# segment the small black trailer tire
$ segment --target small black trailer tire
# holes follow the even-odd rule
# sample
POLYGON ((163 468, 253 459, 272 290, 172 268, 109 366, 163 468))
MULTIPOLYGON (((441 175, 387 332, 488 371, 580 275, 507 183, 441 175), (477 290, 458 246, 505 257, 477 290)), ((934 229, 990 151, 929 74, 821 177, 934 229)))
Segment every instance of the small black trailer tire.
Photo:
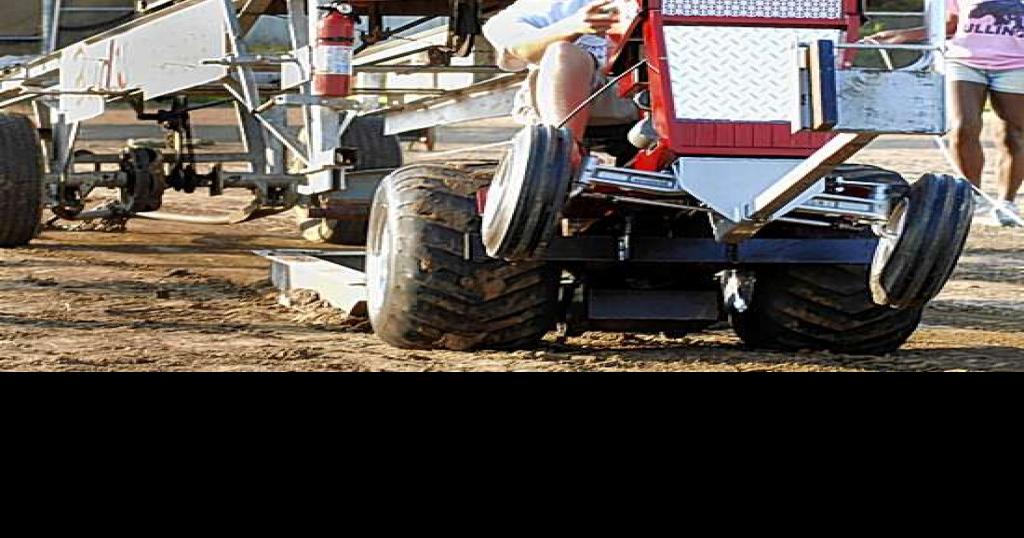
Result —
POLYGON ((875 305, 868 284, 868 266, 823 266, 809 265, 768 268, 758 272, 748 311, 730 313, 733 329, 744 342, 750 347, 791 351, 808 350, 861 355, 882 355, 898 350, 916 330, 921 321, 923 307, 900 309, 875 305))
MULTIPOLYGON (((367 116, 355 118, 341 138, 341 146, 356 149, 357 155, 356 170, 396 169, 402 166, 403 158, 401 143, 397 136, 384 136, 384 121, 382 117, 367 116)), ((365 219, 340 220, 317 218, 309 218, 305 208, 297 207, 295 212, 301 234, 304 239, 311 242, 355 246, 362 246, 366 244, 369 206, 366 211, 365 219)), ((315 208, 328 201, 317 199, 312 204, 315 208)), ((332 195, 329 193, 316 198, 327 198, 332 195)), ((304 139, 305 135, 301 134, 299 139, 304 139)))
POLYGON ((503 349, 529 347, 539 342, 554 325, 558 307, 560 271, 544 262, 513 263, 471 254, 484 251, 480 236, 480 218, 477 211, 477 192, 489 179, 452 166, 425 164, 410 166, 397 171, 384 180, 377 192, 371 215, 366 267, 368 300, 371 322, 377 335, 386 342, 399 348, 464 350, 484 348, 503 349))
POLYGON ((38 233, 42 217, 43 201, 43 158, 36 128, 29 118, 16 114, 0 114, 0 249, 27 245, 38 233))

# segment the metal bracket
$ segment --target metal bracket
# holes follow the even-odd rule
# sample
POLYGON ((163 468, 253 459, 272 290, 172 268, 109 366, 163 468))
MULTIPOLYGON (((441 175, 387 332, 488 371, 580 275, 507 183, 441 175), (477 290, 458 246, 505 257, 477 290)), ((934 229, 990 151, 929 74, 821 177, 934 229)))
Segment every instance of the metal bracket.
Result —
POLYGON ((741 219, 733 222, 720 222, 716 229, 716 235, 719 240, 729 243, 736 243, 751 237, 771 220, 772 216, 778 213, 807 191, 811 186, 877 138, 877 134, 841 134, 789 172, 754 198, 741 219))
POLYGON ((659 194, 679 195, 685 193, 674 174, 649 172, 625 168, 620 168, 601 165, 598 157, 590 156, 585 158, 584 168, 579 182, 585 185, 603 185, 616 187, 623 190, 659 194))
POLYGON ((361 105, 357 102, 346 98, 327 98, 303 94, 281 94, 274 97, 258 107, 255 111, 258 114, 265 112, 270 109, 277 106, 291 107, 314 106, 321 106, 333 109, 339 111, 357 111, 361 109, 361 105))

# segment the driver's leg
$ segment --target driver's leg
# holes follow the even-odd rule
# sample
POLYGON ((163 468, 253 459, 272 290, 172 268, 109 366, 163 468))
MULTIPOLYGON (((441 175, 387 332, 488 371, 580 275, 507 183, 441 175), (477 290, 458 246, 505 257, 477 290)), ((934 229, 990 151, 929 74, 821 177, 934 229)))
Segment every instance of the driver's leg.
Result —
MULTIPOLYGON (((548 47, 538 69, 535 98, 538 114, 542 122, 549 125, 558 125, 583 102, 591 96, 596 69, 596 62, 591 54, 571 43, 559 42, 548 47)), ((582 140, 590 117, 589 110, 583 110, 569 121, 567 125, 578 142, 582 140)))

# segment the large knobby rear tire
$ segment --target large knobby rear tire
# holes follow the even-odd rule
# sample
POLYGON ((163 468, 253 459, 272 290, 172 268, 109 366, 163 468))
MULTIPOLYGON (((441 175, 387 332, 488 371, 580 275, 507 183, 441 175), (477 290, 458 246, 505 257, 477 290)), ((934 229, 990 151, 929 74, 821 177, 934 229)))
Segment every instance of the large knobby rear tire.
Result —
POLYGON ((479 348, 520 348, 536 345, 553 326, 557 312, 560 274, 556 268, 542 262, 515 263, 467 255, 467 236, 475 243, 468 250, 482 252, 476 193, 489 180, 452 167, 440 165, 415 165, 397 171, 384 180, 377 192, 371 215, 367 263, 367 291, 371 322, 377 335, 386 342, 399 348, 465 350, 479 348))
MULTIPOLYGON (((357 153, 357 162, 354 170, 396 169, 402 166, 403 158, 400 139, 396 136, 384 136, 384 119, 380 117, 357 117, 341 137, 341 146, 355 149, 357 153)), ((343 220, 316 218, 309 218, 305 207, 297 207, 295 212, 300 231, 304 239, 311 242, 341 245, 361 246, 366 244, 369 214, 368 205, 364 215, 356 215, 349 219, 343 220)), ((318 207, 329 203, 330 193, 311 201, 311 205, 318 207)))
POLYGON ((0 114, 0 249, 27 245, 38 233, 42 217, 43 201, 43 158, 37 132, 33 122, 24 116, 13 114, 0 114))
POLYGON ((868 268, 864 266, 781 266, 757 272, 752 299, 746 312, 730 312, 731 321, 738 336, 750 347, 791 351, 809 350, 862 355, 882 355, 898 350, 916 330, 921 320, 923 308, 896 309, 874 304, 868 282, 868 268))

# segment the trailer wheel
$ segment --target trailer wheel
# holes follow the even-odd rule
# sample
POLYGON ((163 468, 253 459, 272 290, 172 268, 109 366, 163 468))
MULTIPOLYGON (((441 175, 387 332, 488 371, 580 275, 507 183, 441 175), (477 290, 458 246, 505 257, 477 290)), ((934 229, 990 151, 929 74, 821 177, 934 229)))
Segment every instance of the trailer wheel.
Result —
POLYGON ((962 253, 970 231, 974 206, 972 189, 967 181, 947 175, 927 174, 912 186, 909 195, 903 199, 888 223, 880 232, 881 238, 873 261, 870 278, 874 302, 896 308, 906 308, 923 306, 937 296, 950 278, 962 253))
MULTIPOLYGON (((401 143, 397 136, 384 136, 384 119, 377 117, 357 117, 341 138, 341 147, 354 148, 357 152, 357 163, 354 170, 395 169, 402 166, 403 158, 401 143)), ((351 219, 342 220, 315 218, 308 218, 306 208, 298 207, 295 211, 301 234, 305 240, 312 242, 344 245, 361 246, 366 244, 367 224, 369 217, 369 205, 363 214, 358 215, 351 219)), ((314 207, 321 207, 330 203, 331 193, 315 197, 309 204, 314 207)))
POLYGON ((750 347, 792 351, 803 350, 828 351, 847 354, 880 355, 898 350, 918 328, 924 307, 899 310, 874 304, 868 282, 868 268, 864 266, 785 266, 758 271, 749 310, 741 313, 733 310, 730 315, 734 331, 750 347))
POLYGON ((32 122, 25 116, 13 114, 0 114, 0 248, 23 246, 29 243, 36 235, 41 223, 43 203, 43 159, 37 132, 32 122))
POLYGON ((370 319, 377 335, 386 342, 399 348, 465 350, 477 348, 519 348, 534 345, 553 327, 557 311, 560 274, 556 268, 542 262, 512 263, 471 254, 484 251, 480 238, 480 218, 477 212, 476 193, 485 183, 464 170, 442 165, 415 165, 397 171, 384 180, 377 192, 371 215, 366 268, 370 319))

